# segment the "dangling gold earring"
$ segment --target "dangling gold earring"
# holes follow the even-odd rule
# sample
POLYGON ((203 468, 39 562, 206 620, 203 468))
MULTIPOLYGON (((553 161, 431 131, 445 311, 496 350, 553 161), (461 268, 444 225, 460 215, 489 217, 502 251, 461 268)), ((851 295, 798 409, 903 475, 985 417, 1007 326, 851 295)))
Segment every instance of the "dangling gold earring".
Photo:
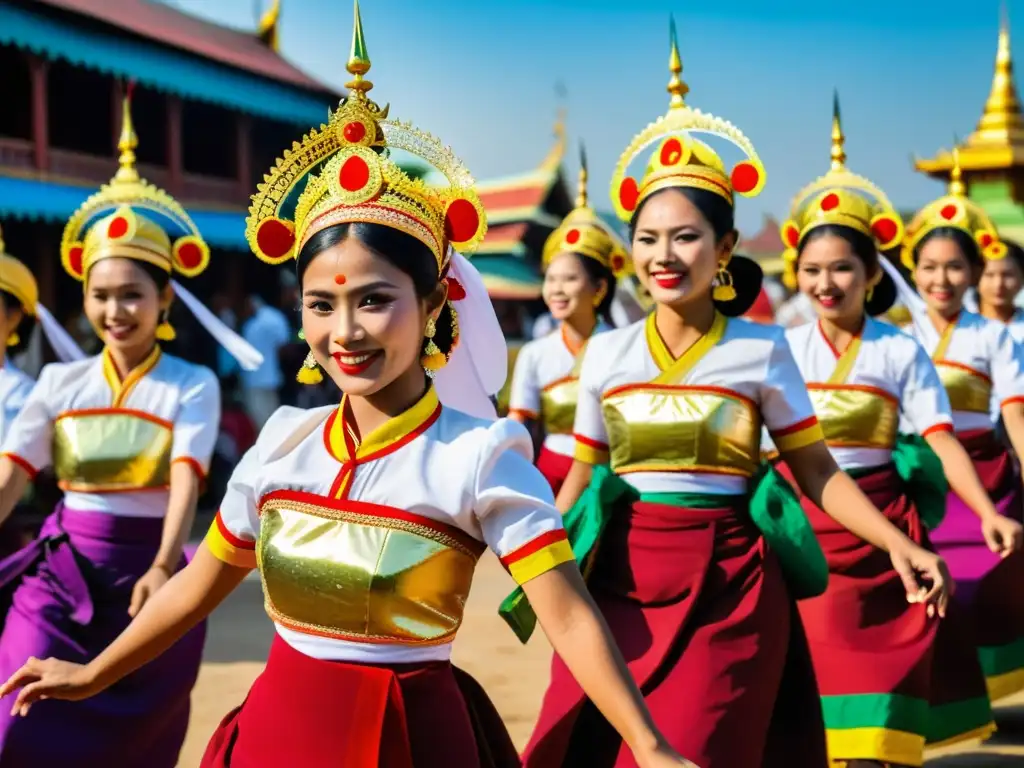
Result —
POLYGON ((317 361, 311 349, 310 350, 296 376, 296 380, 302 384, 311 385, 320 384, 323 380, 323 376, 317 361))
POLYGON ((606 295, 604 292, 600 292, 596 294, 593 300, 593 305, 595 309, 599 307, 603 301, 606 295))
POLYGON ((17 332, 12 331, 7 338, 6 343, 7 347, 13 347, 20 342, 20 337, 17 332))
POLYGON ((732 276, 727 267, 727 262, 720 262, 713 289, 713 299, 719 301, 725 302, 734 300, 737 296, 735 288, 733 284, 732 276))
POLYGON ((432 376, 446 364, 447 359, 436 344, 433 339, 436 333, 436 323, 433 317, 429 317, 424 331, 424 335, 426 342, 420 360, 421 364, 428 376, 432 376))
POLYGON ((161 321, 156 330, 156 338, 161 341, 170 342, 176 338, 176 333, 173 327, 169 322, 169 310, 164 310, 161 321))

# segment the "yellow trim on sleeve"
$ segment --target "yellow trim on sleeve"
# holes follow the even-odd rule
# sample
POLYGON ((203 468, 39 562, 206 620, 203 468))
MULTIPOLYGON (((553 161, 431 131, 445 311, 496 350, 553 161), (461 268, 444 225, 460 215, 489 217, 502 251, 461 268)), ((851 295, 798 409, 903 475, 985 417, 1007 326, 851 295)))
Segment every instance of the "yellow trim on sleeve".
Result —
POLYGON ((608 463, 610 456, 608 449, 602 449, 587 445, 577 440, 575 444, 574 455, 574 459, 590 465, 599 465, 608 463))
POLYGON ((812 425, 800 430, 787 434, 775 436, 773 433, 772 438, 779 453, 783 453, 799 449, 820 441, 824 441, 825 437, 822 428, 816 420, 812 425))
POLYGON ((219 560, 235 567, 253 569, 257 568, 257 561, 255 549, 237 547, 229 542, 220 531, 216 521, 213 522, 204 540, 209 551, 219 560))
POLYGON ((511 575, 517 584, 521 585, 563 563, 573 561, 575 557, 569 542, 565 539, 561 539, 521 559, 509 564, 508 568, 511 575))

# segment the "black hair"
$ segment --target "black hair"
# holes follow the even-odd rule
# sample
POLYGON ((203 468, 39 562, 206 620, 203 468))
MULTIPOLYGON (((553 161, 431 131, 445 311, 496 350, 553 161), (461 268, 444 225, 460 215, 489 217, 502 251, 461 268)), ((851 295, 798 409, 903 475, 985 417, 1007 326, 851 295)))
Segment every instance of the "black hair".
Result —
POLYGON ((14 331, 19 337, 18 343, 7 348, 7 355, 12 356, 20 354, 27 348, 36 323, 36 317, 27 312, 19 299, 9 292, 0 290, 0 301, 7 313, 16 310, 22 312, 22 317, 14 331))
POLYGON ((1001 238, 1002 241, 1006 246, 1008 250, 1007 256, 1012 258, 1018 269, 1024 275, 1024 248, 1015 242, 1001 238))
MULTIPOLYGON (((152 279, 156 286, 158 293, 162 293, 170 283, 171 274, 165 269, 141 260, 128 257, 119 257, 125 258, 141 269, 152 279)), ((97 261, 90 266, 90 271, 99 262, 97 261)))
POLYGON ((933 239, 940 238, 950 239, 955 243, 971 265, 978 268, 983 268, 984 262, 978 244, 967 232, 955 227, 944 226, 933 229, 918 241, 913 250, 913 262, 917 264, 921 251, 925 244, 933 239))
POLYGON ((617 285, 617 281, 611 269, 603 265, 595 259, 574 251, 565 251, 576 257, 580 262, 588 278, 595 287, 603 280, 606 285, 606 293, 595 309, 595 314, 611 324, 611 309, 614 299, 617 285))
MULTIPOLYGON (((673 191, 683 195, 696 207, 710 224, 717 241, 736 231, 733 204, 721 195, 707 190, 691 187, 671 187, 658 191, 645 198, 635 210, 629 223, 630 241, 634 239, 638 220, 643 209, 650 200, 669 191, 673 191)), ((723 314, 730 317, 740 316, 750 309, 759 296, 763 280, 763 272, 756 262, 743 256, 733 255, 728 266, 736 293, 736 298, 729 301, 713 300, 716 307, 723 314)))
MULTIPOLYGON (((298 254, 296 267, 298 279, 301 287, 304 274, 315 257, 352 236, 368 248, 408 275, 412 280, 417 298, 425 299, 435 291, 444 275, 439 275, 435 256, 431 250, 418 239, 399 230, 379 224, 362 222, 353 222, 329 226, 311 236, 298 254)), ((454 347, 453 318, 450 305, 446 302, 436 321, 436 331, 433 341, 443 354, 448 355, 454 347)))
POLYGON ((871 296, 865 300, 865 311, 872 316, 882 315, 890 309, 897 299, 896 287, 892 280, 880 264, 880 259, 885 257, 879 255, 874 239, 863 232, 848 226, 837 224, 825 224, 812 229, 798 246, 798 259, 807 245, 816 240, 828 236, 837 237, 847 242, 856 257, 861 260, 869 277, 877 272, 880 274, 879 281, 871 292, 871 296))

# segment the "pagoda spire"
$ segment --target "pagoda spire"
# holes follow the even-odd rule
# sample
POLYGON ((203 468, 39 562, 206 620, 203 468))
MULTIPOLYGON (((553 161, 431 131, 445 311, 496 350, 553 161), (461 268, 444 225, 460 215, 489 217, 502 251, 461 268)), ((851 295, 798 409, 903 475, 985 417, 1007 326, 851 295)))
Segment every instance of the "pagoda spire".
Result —
POLYGON ((1005 0, 1002 6, 994 73, 990 93, 986 101, 983 114, 974 133, 968 139, 968 144, 1011 144, 1024 140, 1024 118, 1014 78, 1011 42, 1005 0))
POLYGON ((279 26, 281 10, 281 0, 272 0, 270 7, 265 11, 259 21, 257 35, 263 43, 277 53, 279 50, 279 26))

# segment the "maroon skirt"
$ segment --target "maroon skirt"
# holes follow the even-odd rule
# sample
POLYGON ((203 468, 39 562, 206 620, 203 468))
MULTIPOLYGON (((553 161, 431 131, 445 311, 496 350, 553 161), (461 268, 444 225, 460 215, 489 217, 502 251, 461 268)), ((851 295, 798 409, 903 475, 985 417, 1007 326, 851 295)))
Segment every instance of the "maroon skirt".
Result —
POLYGON ((544 475, 556 497, 569 472, 573 462, 573 458, 550 450, 543 446, 538 455, 536 462, 537 469, 544 475))
POLYGON ((372 665, 325 661, 306 656, 275 636, 264 672, 256 679, 244 703, 224 718, 208 746, 199 768, 278 768, 285 766, 312 768, 519 768, 520 760, 502 721, 481 687, 468 675, 446 662, 391 665, 372 665))
MULTIPOLYGON (((661 732, 675 749, 704 768, 772 767, 823 768, 826 764, 824 732, 817 689, 800 619, 774 556, 746 514, 730 508, 695 509, 638 501, 617 511, 603 536, 588 584, 661 732)), ((628 748, 588 699, 560 658, 554 656, 550 686, 523 762, 530 768, 625 768, 637 765, 628 748)))

